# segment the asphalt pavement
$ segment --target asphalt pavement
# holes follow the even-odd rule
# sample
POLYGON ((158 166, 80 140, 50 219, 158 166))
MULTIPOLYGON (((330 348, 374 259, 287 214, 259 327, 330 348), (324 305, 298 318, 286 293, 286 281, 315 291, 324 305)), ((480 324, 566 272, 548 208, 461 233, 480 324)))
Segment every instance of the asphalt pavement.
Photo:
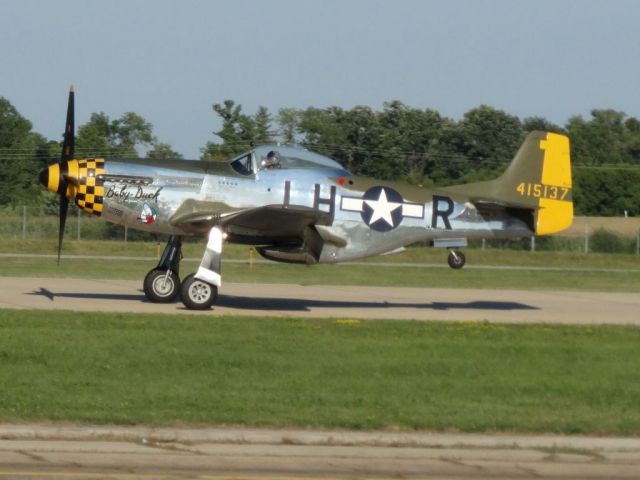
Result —
POLYGON ((364 432, 219 428, 162 428, 39 424, 35 425, 0 425, 0 478, 41 479, 157 479, 191 478, 196 479, 309 479, 410 478, 475 479, 637 479, 640 471, 640 439, 546 435, 471 434, 425 432, 364 432))
POLYGON ((189 311, 179 302, 168 304, 155 304, 147 301, 142 291, 142 281, 87 279, 20 277, 0 277, 0 308, 151 313, 174 313, 182 314, 323 317, 349 319, 401 319, 459 321, 484 321, 510 323, 606 324, 640 324, 640 295, 636 293, 615 293, 538 290, 499 290, 379 287, 328 285, 261 284, 224 283, 220 289, 218 302, 211 311, 199 312, 189 311))

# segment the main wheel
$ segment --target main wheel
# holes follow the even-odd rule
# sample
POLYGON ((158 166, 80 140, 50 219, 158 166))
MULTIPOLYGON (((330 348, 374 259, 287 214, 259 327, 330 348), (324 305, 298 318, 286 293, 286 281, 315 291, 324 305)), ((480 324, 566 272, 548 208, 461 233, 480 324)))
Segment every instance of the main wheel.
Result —
POLYGON ((460 269, 464 266, 466 262, 466 258, 463 252, 451 250, 448 257, 448 262, 449 266, 453 269, 460 269))
POLYGON ((217 298, 218 290, 216 286, 195 278, 195 274, 190 274, 183 280, 181 290, 181 299, 183 303, 188 309, 199 310, 205 310, 210 308, 215 302, 217 298))
POLYGON ((178 276, 171 271, 156 269, 152 269, 146 276, 143 283, 143 288, 145 295, 149 301, 156 303, 169 303, 175 300, 180 290, 180 281, 178 276))

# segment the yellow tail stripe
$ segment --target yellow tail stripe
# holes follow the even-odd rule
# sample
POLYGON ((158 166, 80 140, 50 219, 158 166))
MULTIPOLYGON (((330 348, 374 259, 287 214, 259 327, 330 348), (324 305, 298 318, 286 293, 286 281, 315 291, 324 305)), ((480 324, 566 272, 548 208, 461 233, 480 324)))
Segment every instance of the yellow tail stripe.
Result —
POLYGON ((547 133, 547 140, 540 140, 540 148, 544 150, 544 154, 541 183, 547 185, 561 186, 570 188, 572 185, 570 162, 570 153, 569 140, 567 136, 551 133, 547 133))
MULTIPOLYGON (((544 185, 556 186, 570 189, 572 185, 570 158, 570 146, 568 137, 558 134, 548 133, 546 140, 540 140, 540 147, 544 152, 541 182, 544 185)), ((545 235, 559 232, 569 227, 573 220, 573 202, 547 198, 540 198, 537 216, 536 235, 545 235)))

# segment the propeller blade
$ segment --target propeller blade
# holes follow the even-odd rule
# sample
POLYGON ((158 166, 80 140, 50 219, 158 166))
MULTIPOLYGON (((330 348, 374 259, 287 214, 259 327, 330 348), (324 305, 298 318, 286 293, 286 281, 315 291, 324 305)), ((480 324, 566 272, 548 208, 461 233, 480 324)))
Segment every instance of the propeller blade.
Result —
MULTIPOLYGON (((60 161, 60 171, 66 171, 66 162, 72 160, 74 155, 75 131, 74 116, 75 118, 74 98, 75 88, 71 84, 69 92, 68 104, 62 151, 60 161)), ((61 252, 68 210, 69 204, 69 200, 66 196, 67 188, 69 184, 69 179, 66 175, 62 175, 60 179, 60 185, 59 189, 60 195, 59 226, 57 263, 60 264, 61 252)))
POLYGON ((63 238, 64 234, 67 215, 69 203, 69 199, 65 196, 63 194, 60 198, 59 223, 58 248, 57 260, 58 266, 60 263, 61 251, 63 238))
POLYGON ((67 113, 64 135, 63 146, 60 163, 73 159, 75 139, 74 110, 74 99, 75 89, 73 85, 70 86, 67 113))

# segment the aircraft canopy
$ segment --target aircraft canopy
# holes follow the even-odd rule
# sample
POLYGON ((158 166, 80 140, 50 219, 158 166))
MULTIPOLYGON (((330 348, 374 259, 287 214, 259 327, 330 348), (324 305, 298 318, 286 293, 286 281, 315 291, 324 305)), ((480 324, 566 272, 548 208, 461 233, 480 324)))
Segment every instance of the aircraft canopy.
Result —
POLYGON ((234 158, 231 162, 231 166, 239 173, 243 175, 250 175, 260 170, 273 168, 288 169, 313 168, 322 168, 335 169, 344 171, 344 168, 337 162, 325 156, 298 147, 269 145, 265 145, 257 147, 251 151, 234 158))

